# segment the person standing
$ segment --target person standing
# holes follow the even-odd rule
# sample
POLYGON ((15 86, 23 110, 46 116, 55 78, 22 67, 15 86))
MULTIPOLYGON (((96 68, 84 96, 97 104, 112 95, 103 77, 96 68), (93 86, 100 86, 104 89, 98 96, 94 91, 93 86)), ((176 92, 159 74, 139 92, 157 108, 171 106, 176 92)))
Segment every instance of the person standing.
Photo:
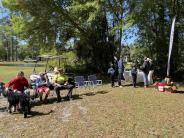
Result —
POLYGON ((148 81, 149 85, 152 85, 153 83, 153 78, 154 68, 153 63, 151 59, 149 59, 150 67, 149 73, 148 76, 148 81))
POLYGON ((120 59, 118 61, 118 83, 119 87, 123 87, 121 85, 121 80, 123 79, 124 81, 124 75, 123 77, 124 69, 124 65, 122 57, 120 57, 120 59))
POLYGON ((111 82, 111 86, 114 87, 114 81, 115 71, 113 67, 113 64, 111 64, 109 69, 108 70, 107 74, 110 76, 111 82))
POLYGON ((137 76, 137 69, 135 65, 133 65, 131 71, 132 80, 133 84, 133 87, 136 88, 136 84, 137 76))
POLYGON ((145 58, 144 62, 142 66, 140 68, 143 72, 144 86, 146 88, 147 88, 149 84, 148 83, 148 76, 150 68, 150 64, 148 60, 148 58, 145 58))

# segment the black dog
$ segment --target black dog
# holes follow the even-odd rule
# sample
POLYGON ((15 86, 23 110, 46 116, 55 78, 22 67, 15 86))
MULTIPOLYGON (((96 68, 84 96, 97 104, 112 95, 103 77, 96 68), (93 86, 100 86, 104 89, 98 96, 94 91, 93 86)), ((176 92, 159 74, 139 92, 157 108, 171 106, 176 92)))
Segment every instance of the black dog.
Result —
POLYGON ((6 96, 9 104, 8 109, 10 114, 11 113, 12 113, 11 109, 13 105, 15 110, 16 108, 16 106, 20 104, 20 108, 24 115, 24 118, 26 118, 28 113, 29 115, 31 111, 30 103, 30 99, 29 94, 28 94, 24 92, 14 92, 10 89, 7 89, 9 90, 3 92, 3 95, 5 98, 6 96))

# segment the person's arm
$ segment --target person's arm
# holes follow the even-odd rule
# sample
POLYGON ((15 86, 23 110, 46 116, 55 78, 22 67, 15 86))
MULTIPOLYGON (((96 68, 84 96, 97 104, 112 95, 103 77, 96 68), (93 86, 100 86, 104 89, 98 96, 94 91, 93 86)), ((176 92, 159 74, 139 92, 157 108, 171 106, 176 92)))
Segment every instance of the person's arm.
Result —
POLYGON ((15 83, 16 79, 17 78, 14 78, 5 84, 5 88, 9 88, 10 87, 15 83))
POLYGON ((146 66, 146 63, 145 60, 143 64, 140 68, 143 72, 144 71, 146 66))

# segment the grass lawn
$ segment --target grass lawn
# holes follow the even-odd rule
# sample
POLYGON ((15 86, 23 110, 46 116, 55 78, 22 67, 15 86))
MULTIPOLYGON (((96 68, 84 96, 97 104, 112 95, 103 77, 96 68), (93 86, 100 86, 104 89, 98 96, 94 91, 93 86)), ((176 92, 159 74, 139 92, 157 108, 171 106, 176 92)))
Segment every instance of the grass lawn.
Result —
MULTIPOLYGON (((142 138, 147 137, 184 137, 184 94, 176 93, 162 93, 152 88, 147 88, 147 89, 140 87, 136 88, 132 88, 132 86, 125 86, 122 88, 117 87, 112 89, 109 84, 102 87, 100 87, 93 89, 79 89, 81 96, 76 96, 77 92, 78 91, 74 90, 74 98, 71 102, 65 101, 60 103, 56 103, 53 96, 49 97, 50 101, 49 104, 43 105, 36 104, 32 109, 33 116, 26 119, 23 118, 23 115, 15 113, 11 115, 4 111, 6 104, 4 99, 0 98, 0 138, 9 137, 15 138, 22 137, 39 137, 41 138, 72 137, 82 138, 87 137, 91 138, 96 137, 110 138, 121 137, 138 137, 142 138)), ((18 68, 0 67, 2 80, 6 81, 18 71, 16 70, 23 70, 27 75, 31 73, 31 68, 18 68)), ((184 91, 184 87, 180 87, 179 90, 184 91)), ((67 94, 63 91, 63 96, 67 94)))
MULTIPOLYGON (((19 72, 17 71, 24 71, 26 77, 29 78, 30 74, 34 73, 33 72, 34 67, 23 67, 7 66, 0 66, 0 81, 6 82, 12 78, 12 77, 17 76, 15 75, 19 72)), ((40 71, 44 71, 44 68, 42 67, 37 67, 36 70, 38 74, 40 71)))

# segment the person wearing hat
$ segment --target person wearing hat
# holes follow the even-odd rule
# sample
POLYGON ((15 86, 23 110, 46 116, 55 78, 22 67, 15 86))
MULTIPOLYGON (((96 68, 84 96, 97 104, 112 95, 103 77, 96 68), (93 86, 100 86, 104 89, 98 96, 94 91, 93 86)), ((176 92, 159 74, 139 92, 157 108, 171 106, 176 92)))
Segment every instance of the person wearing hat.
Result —
POLYGON ((40 77, 36 79, 35 84, 36 82, 36 90, 39 94, 40 98, 40 101, 46 103, 48 102, 47 99, 49 95, 50 91, 49 86, 48 85, 49 81, 45 73, 41 72, 39 74, 40 77), (43 100, 43 94, 45 94, 44 102, 43 100))
POLYGON ((139 68, 142 70, 143 74, 144 83, 144 87, 147 88, 149 84, 148 81, 148 76, 150 68, 150 64, 147 57, 144 59, 144 62, 142 66, 139 68))
POLYGON ((72 91, 74 87, 74 85, 70 84, 69 84, 67 80, 68 80, 67 76, 64 75, 64 70, 62 69, 57 69, 59 70, 55 71, 54 80, 54 84, 57 97, 57 102, 61 102, 60 90, 67 89, 69 90, 67 96, 67 100, 70 100, 72 95, 72 91))

